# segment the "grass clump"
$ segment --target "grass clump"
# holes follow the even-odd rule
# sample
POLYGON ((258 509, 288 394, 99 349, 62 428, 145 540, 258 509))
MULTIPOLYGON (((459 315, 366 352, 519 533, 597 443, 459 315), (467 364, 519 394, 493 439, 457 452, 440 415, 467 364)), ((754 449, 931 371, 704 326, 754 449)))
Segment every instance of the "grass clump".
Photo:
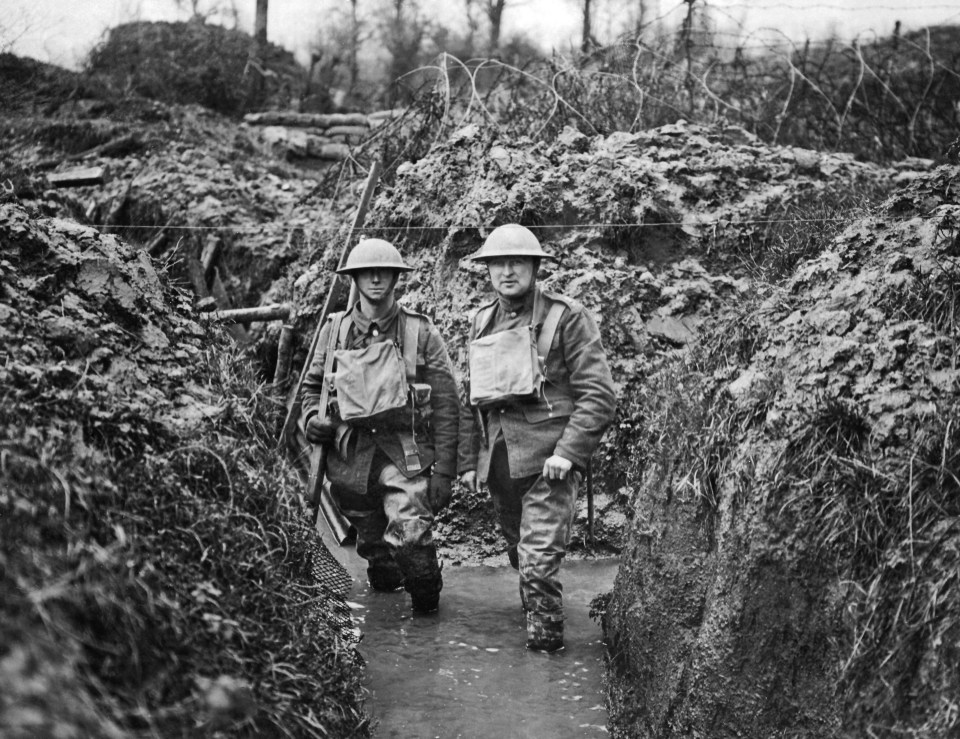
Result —
POLYGON ((12 737, 46 735, 121 736, 367 736, 369 731, 363 714, 359 659, 344 629, 344 602, 313 577, 317 540, 300 512, 297 476, 275 448, 276 402, 257 384, 245 358, 218 341, 210 341, 191 375, 218 399, 206 420, 178 434, 129 414, 112 420, 109 432, 71 416, 85 400, 82 380, 77 407, 9 401, 0 404, 0 608, 4 649, 0 650, 0 733, 12 737))
POLYGON ((824 555, 833 558, 847 590, 847 624, 850 636, 849 654, 841 670, 848 726, 871 737, 943 737, 957 731, 960 714, 960 640, 960 461, 960 428, 956 422, 960 406, 955 402, 908 432, 912 442, 901 447, 885 448, 872 442, 865 416, 849 403, 828 399, 810 412, 802 433, 791 441, 783 460, 788 491, 781 511, 797 524, 797 534, 815 543, 824 555))
POLYGON ((720 506, 720 481, 731 472, 729 464, 733 452, 745 433, 762 417, 779 381, 778 377, 757 377, 747 397, 737 399, 727 388, 746 366, 764 336, 760 310, 747 310, 743 315, 726 313, 704 330, 704 338, 689 350, 668 355, 644 381, 628 389, 620 406, 616 438, 617 456, 628 461, 624 472, 627 482, 645 480, 634 489, 639 492, 645 488, 667 486, 679 495, 691 495, 711 516, 720 506))
POLYGON ((724 252, 738 261, 751 278, 766 284, 777 284, 788 278, 801 262, 819 255, 850 222, 865 214, 886 196, 884 188, 874 183, 863 183, 842 191, 833 188, 802 191, 799 197, 770 207, 755 223, 739 226, 740 232, 724 252))

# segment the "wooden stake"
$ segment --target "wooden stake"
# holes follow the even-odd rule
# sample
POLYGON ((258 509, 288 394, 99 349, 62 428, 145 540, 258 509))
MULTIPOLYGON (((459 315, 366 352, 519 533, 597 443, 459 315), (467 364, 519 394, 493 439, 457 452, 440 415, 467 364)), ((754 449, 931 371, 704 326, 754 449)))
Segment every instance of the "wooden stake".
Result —
POLYGON ((293 326, 285 323, 281 329, 278 345, 277 363, 273 379, 273 383, 275 394, 281 398, 285 397, 286 386, 290 368, 292 353, 294 344, 295 334, 293 326))
POLYGON ((204 275, 208 284, 214 280, 216 266, 219 259, 222 247, 222 243, 220 237, 215 235, 209 237, 203 249, 201 260, 204 275))

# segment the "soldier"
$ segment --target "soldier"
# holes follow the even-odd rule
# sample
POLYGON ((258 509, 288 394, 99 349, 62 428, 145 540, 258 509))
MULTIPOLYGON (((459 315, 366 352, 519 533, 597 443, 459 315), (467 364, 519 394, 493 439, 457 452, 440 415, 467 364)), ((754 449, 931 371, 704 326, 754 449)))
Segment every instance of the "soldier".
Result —
POLYGON ((462 411, 459 456, 462 484, 475 491, 478 480, 488 486, 507 546, 511 565, 519 571, 521 599, 526 615, 528 649, 551 652, 563 647, 563 603, 559 569, 567 548, 575 515, 578 487, 592 454, 615 412, 615 396, 611 375, 596 323, 583 306, 558 294, 541 290, 536 284, 541 259, 555 259, 544 251, 535 235, 522 225, 508 224, 495 228, 471 259, 485 264, 497 298, 477 311, 470 330, 469 377, 468 389, 470 408, 462 411))
POLYGON ((456 469, 459 399, 446 346, 428 318, 398 305, 393 294, 401 272, 410 271, 393 245, 381 239, 366 239, 358 243, 339 272, 352 276, 360 299, 344 313, 333 313, 318 337, 318 350, 304 379, 304 427, 308 442, 328 445, 327 476, 333 498, 357 532, 356 552, 367 560, 370 586, 377 591, 392 591, 402 586, 410 593, 413 612, 426 613, 437 611, 442 580, 431 529, 435 514, 448 504, 456 469), (332 399, 327 409, 319 407, 324 382, 330 383, 332 399))

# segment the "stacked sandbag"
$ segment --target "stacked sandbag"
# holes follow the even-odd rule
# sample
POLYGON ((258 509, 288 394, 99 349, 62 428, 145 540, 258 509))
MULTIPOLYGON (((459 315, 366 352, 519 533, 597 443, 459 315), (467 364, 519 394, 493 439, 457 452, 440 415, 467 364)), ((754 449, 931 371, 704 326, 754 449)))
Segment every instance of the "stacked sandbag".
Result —
POLYGON ((288 111, 271 111, 249 114, 244 117, 244 123, 250 127, 256 127, 257 138, 262 141, 270 152, 288 159, 314 159, 334 162, 349 158, 351 148, 363 143, 374 129, 399 113, 389 110, 371 114, 357 113, 339 113, 325 114, 288 111))

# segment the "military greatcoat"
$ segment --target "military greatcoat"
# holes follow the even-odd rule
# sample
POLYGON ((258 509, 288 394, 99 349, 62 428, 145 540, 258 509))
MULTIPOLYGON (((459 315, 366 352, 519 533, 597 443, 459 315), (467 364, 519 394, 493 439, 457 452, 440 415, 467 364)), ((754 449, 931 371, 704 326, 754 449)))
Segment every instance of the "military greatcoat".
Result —
MULTIPOLYGON (((488 479, 492 443, 501 431, 506 445, 511 478, 521 478, 540 473, 547 457, 555 454, 569 460, 580 470, 584 470, 603 433, 613 418, 616 401, 613 382, 597 325, 589 313, 577 302, 535 286, 519 310, 508 310, 498 299, 480 308, 479 315, 492 306, 495 314, 483 334, 529 325, 535 305, 534 325, 541 326, 552 303, 561 302, 566 306, 546 358, 544 391, 539 401, 509 404, 481 411, 486 433, 468 408, 461 413, 458 467, 460 471, 477 470, 479 480, 484 483, 488 479), (540 291, 540 300, 533 292, 540 291)), ((470 330, 470 341, 477 337, 476 319, 470 330)))

